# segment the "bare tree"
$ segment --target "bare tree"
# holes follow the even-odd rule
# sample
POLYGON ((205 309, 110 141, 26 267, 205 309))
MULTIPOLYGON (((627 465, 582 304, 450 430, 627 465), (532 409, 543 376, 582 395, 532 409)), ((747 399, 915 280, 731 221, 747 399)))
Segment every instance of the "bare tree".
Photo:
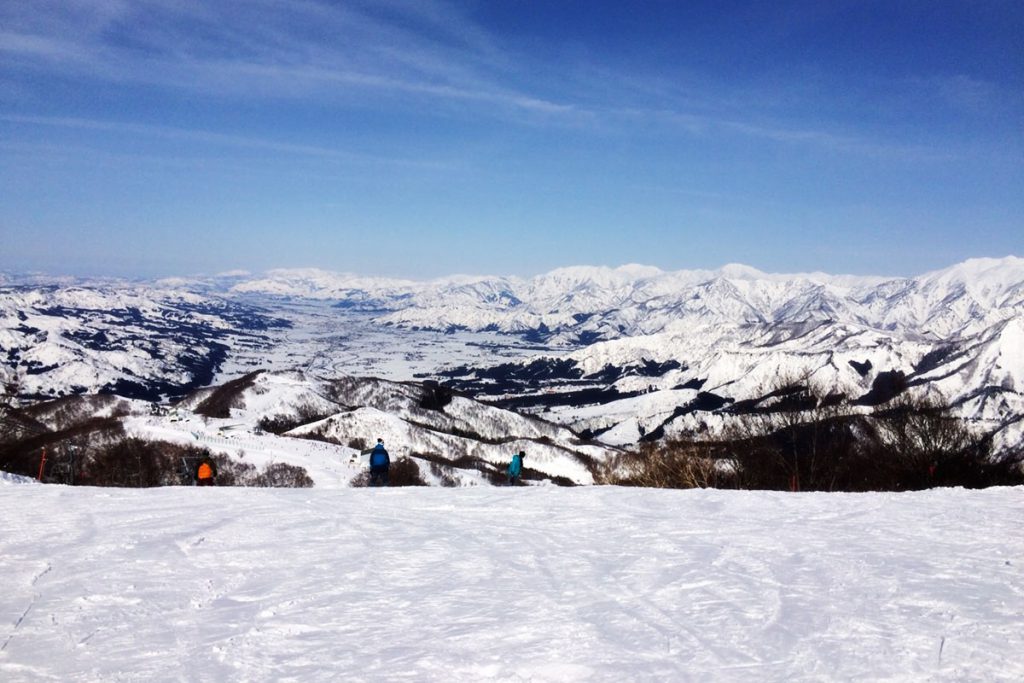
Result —
POLYGON ((639 450, 620 454, 609 460, 596 474, 597 483, 660 488, 719 488, 731 486, 736 469, 734 460, 721 454, 721 448, 714 443, 677 440, 663 443, 643 443, 639 450))

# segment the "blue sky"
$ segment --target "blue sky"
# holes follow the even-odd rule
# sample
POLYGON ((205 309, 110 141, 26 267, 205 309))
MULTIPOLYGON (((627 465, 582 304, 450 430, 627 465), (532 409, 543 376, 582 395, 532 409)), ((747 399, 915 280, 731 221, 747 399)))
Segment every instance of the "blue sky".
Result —
POLYGON ((165 0, 0 1, 0 270, 146 277, 303 266, 418 278, 460 273, 533 275, 563 265, 645 263, 671 270, 742 262, 772 272, 820 270, 836 273, 915 274, 975 256, 1024 255, 1024 5, 1017 0, 765 2, 476 1, 260 2, 165 0))

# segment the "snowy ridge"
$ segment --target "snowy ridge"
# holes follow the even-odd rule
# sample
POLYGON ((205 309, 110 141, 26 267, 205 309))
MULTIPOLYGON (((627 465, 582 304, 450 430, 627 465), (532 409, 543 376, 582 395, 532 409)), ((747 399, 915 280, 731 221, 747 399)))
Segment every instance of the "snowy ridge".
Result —
POLYGON ((946 269, 909 279, 808 274, 769 274, 733 263, 718 270, 665 272, 645 266, 563 268, 531 279, 471 277, 419 283, 331 275, 320 271, 274 271, 266 278, 235 284, 234 291, 336 299, 350 306, 369 305, 388 312, 378 318, 383 323, 435 329, 453 326, 474 330, 491 329, 514 333, 543 327, 570 340, 588 334, 608 338, 658 332, 675 321, 739 324, 837 320, 938 339, 975 332, 1018 314, 1024 304, 1024 259, 1011 256, 1000 259, 973 259, 946 269))
POLYGON ((234 285, 232 290, 243 293, 257 292, 279 296, 284 296, 339 299, 348 297, 365 290, 372 290, 380 297, 386 297, 394 293, 401 292, 417 285, 412 281, 393 279, 363 277, 351 274, 342 274, 311 268, 305 269, 276 269, 268 271, 265 278, 244 281, 234 285))
MULTIPOLYGON (((683 436, 723 426, 722 409, 733 402, 759 398, 789 382, 809 386, 821 395, 842 394, 850 401, 866 400, 886 374, 897 373, 911 390, 953 405, 956 411, 985 431, 997 432, 997 449, 1022 447, 1024 438, 1024 318, 1011 318, 971 336, 938 345, 922 339, 908 339, 858 325, 834 323, 744 328, 709 324, 678 328, 657 334, 600 342, 571 353, 547 359, 551 363, 572 362, 585 379, 592 375, 592 386, 624 396, 586 406, 567 401, 552 410, 549 417, 581 430, 600 433, 603 441, 625 446, 662 427, 666 436, 683 436), (676 409, 694 403, 700 394, 720 397, 724 403, 675 416, 676 409), (681 362, 681 366, 653 376, 632 371, 646 362, 681 362), (623 376, 606 383, 600 379, 602 368, 624 369, 623 376)), ((495 393, 527 391, 526 384, 519 387, 506 385, 495 393)), ((461 384, 474 377, 471 369, 469 376, 457 372, 454 379, 461 384)), ((559 391, 559 381, 543 384, 559 391)), ((486 392, 487 384, 472 384, 486 392)), ((550 393, 538 396, 548 402, 550 393)))
POLYGON ((360 455, 360 449, 382 437, 393 459, 408 457, 417 463, 422 477, 429 483, 438 483, 437 463, 456 486, 488 483, 473 463, 490 464, 490 472, 500 474, 515 451, 526 450, 528 468, 546 477, 578 484, 593 484, 593 473, 587 464, 604 461, 613 451, 603 446, 580 444, 574 433, 563 427, 457 396, 439 408, 424 408, 422 404, 431 387, 370 378, 338 377, 324 379, 295 371, 280 373, 261 372, 229 397, 228 417, 201 420, 191 415, 181 422, 182 411, 198 409, 212 394, 211 389, 198 392, 178 405, 172 419, 147 417, 133 420, 130 429, 139 436, 185 443, 195 442, 214 450, 260 465, 275 461, 306 467, 317 486, 346 486, 366 468, 366 457, 360 455), (288 428, 280 436, 264 433, 258 427, 269 419, 288 428), (347 445, 356 442, 364 444, 357 449, 347 445))
MULTIPOLYGON (((563 427, 457 396, 439 409, 422 408, 424 389, 421 385, 396 383, 377 379, 347 377, 315 382, 302 378, 303 384, 320 386, 314 393, 330 400, 334 405, 321 420, 309 423, 288 432, 292 436, 320 435, 345 443, 358 438, 371 445, 379 437, 391 446, 393 457, 433 455, 452 462, 466 457, 485 461, 500 469, 506 465, 513 452, 528 451, 528 467, 551 476, 564 477, 577 484, 593 483, 593 474, 587 467, 587 461, 600 462, 611 453, 604 447, 579 444, 575 434, 563 427)), ((276 387, 284 378, 274 374, 264 374, 239 398, 244 406, 235 413, 248 420, 281 413, 282 404, 276 397, 276 387)))
POLYGON ((208 385, 231 347, 240 346, 256 348, 269 345, 268 332, 287 324, 255 308, 221 298, 213 298, 190 291, 121 283, 117 285, 23 286, 0 288, 0 359, 0 381, 17 382, 21 396, 34 397, 101 391, 132 397, 156 398, 162 394, 177 396, 196 386, 208 385))

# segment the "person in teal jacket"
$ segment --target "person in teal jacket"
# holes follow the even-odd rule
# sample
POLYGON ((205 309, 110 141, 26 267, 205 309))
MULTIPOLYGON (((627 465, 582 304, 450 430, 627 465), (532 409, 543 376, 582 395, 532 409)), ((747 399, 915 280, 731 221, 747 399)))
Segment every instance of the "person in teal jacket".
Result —
POLYGON ((521 450, 518 454, 514 454, 507 468, 507 471, 509 486, 516 486, 521 476, 523 464, 523 460, 525 456, 525 452, 521 450))

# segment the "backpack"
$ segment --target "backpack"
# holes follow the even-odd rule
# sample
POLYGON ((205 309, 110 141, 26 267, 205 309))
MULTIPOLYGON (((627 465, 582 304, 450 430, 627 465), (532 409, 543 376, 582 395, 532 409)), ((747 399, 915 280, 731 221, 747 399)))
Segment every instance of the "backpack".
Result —
POLYGON ((387 452, 384 447, 378 444, 371 453, 370 458, 370 464, 371 468, 385 467, 389 465, 389 457, 387 452))

